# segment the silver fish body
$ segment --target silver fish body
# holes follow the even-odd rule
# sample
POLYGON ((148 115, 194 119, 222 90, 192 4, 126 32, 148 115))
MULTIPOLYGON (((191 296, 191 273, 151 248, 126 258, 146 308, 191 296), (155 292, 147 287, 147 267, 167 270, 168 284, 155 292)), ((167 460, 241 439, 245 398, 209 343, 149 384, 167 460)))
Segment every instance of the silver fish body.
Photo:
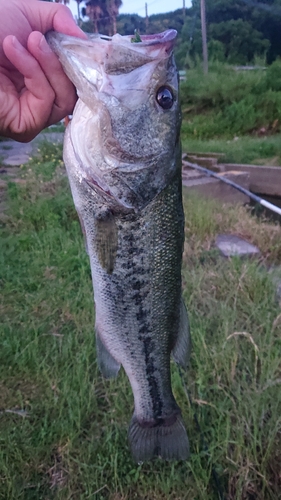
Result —
POLYGON ((64 158, 75 204, 84 233, 91 266, 96 314, 96 337, 99 368, 105 377, 115 377, 122 365, 129 379, 134 395, 134 412, 129 429, 129 442, 134 459, 139 462, 159 456, 165 459, 187 459, 189 452, 189 445, 180 410, 174 398, 171 386, 170 359, 171 353, 178 364, 185 368, 188 361, 190 346, 187 314, 181 296, 181 266, 184 235, 184 219, 181 194, 180 110, 178 95, 178 80, 172 52, 177 32, 170 30, 158 35, 143 36, 141 43, 131 43, 131 37, 116 35, 110 39, 96 35, 89 36, 87 41, 55 33, 48 34, 48 42, 59 57, 66 72, 77 88, 79 98, 71 123, 66 132, 64 147, 64 158))

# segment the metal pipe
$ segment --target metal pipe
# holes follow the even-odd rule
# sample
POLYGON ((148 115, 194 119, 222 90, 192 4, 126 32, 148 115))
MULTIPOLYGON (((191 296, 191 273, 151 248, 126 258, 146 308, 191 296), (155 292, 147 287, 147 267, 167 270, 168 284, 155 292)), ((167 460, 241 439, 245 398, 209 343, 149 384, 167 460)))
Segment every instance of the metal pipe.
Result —
POLYGON ((205 174, 206 176, 213 177, 233 187, 249 197, 266 208, 280 215, 281 215, 281 208, 278 207, 258 196, 248 190, 228 179, 223 177, 216 173, 206 168, 202 167, 197 164, 189 162, 190 161, 182 160, 183 165, 197 170, 205 174))

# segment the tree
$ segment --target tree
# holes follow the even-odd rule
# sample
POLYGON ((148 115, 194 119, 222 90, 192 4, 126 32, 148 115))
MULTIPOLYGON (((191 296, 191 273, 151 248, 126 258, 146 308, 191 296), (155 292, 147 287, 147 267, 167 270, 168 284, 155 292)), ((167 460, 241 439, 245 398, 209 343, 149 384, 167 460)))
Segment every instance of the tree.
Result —
POLYGON ((116 20, 119 13, 119 9, 122 4, 122 1, 120 0, 106 0, 106 9, 111 21, 112 28, 113 32, 112 34, 116 34, 117 32, 117 25, 116 20))
POLYGON ((79 22, 81 18, 80 13, 80 3, 84 0, 75 0, 77 4, 77 12, 78 16, 78 20, 79 22))
POLYGON ((268 41, 264 39, 262 33, 253 28, 250 23, 241 19, 231 20, 210 25, 209 30, 211 39, 219 41, 224 44, 225 57, 227 61, 233 64, 246 64, 253 61, 253 60, 256 55, 263 56, 269 45, 268 41))
POLYGON ((94 32, 97 33, 99 32, 98 27, 98 22, 103 16, 105 11, 104 6, 104 2, 103 2, 99 0, 91 0, 86 3, 86 7, 85 12, 83 8, 82 11, 82 16, 83 14, 87 16, 88 16, 94 27, 94 32))
POLYGON ((108 34, 110 36, 117 32, 117 25, 116 20, 119 13, 119 9, 122 4, 122 0, 89 0, 86 4, 86 10, 82 10, 82 14, 85 14, 89 17, 93 24, 95 32, 99 32, 99 26, 103 28, 104 34, 108 34))

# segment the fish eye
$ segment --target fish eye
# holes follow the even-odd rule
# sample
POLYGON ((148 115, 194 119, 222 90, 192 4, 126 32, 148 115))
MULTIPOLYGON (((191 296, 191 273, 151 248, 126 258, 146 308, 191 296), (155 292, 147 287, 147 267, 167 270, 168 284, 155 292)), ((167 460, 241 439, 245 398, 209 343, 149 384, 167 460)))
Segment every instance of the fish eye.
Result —
POLYGON ((161 86, 158 90, 156 95, 156 99, 158 103, 162 108, 166 110, 171 108, 174 102, 174 97, 172 92, 171 89, 165 86, 161 86))

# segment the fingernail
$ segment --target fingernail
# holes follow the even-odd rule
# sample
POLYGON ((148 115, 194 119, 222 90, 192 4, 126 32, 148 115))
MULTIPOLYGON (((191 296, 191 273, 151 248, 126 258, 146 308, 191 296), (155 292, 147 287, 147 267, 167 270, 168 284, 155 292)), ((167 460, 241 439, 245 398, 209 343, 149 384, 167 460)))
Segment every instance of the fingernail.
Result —
POLYGON ((25 50, 21 43, 18 40, 14 35, 12 38, 12 43, 15 49, 22 52, 23 51, 25 50))
POLYGON ((51 53, 52 51, 52 50, 48 44, 44 36, 45 35, 42 35, 39 45, 39 47, 42 52, 48 54, 46 53, 51 53))

